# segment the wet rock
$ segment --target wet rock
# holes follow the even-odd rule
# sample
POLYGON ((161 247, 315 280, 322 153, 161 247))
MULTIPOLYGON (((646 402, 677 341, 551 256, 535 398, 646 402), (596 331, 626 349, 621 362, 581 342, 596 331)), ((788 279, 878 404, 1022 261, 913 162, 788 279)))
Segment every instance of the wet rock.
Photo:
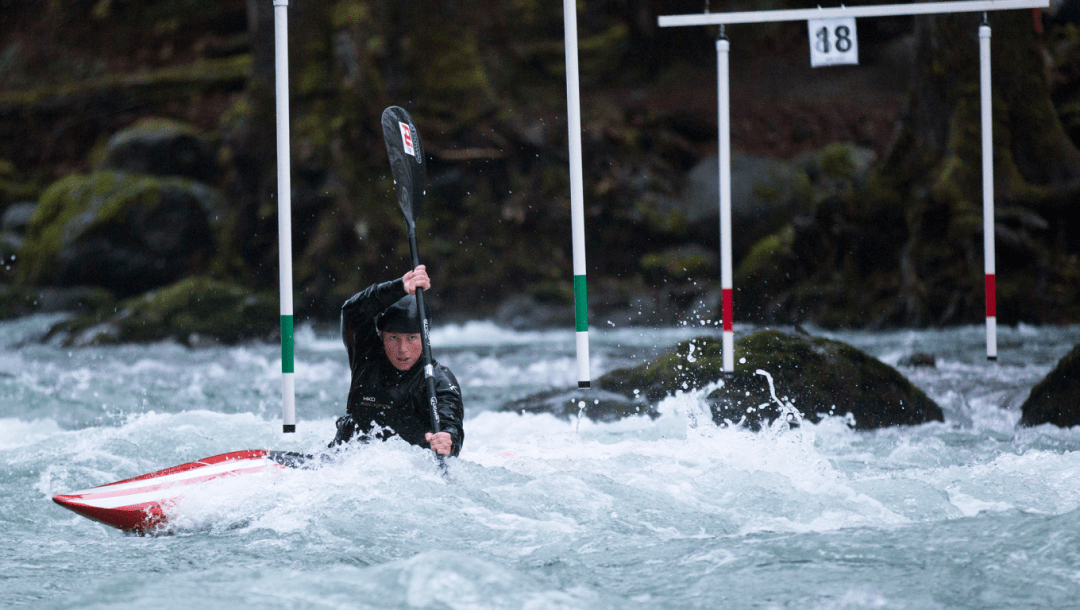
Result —
POLYGON ((95 312, 107 310, 111 311, 115 304, 115 297, 107 290, 99 287, 79 286, 63 288, 45 287, 38 288, 0 284, 0 319, 16 317, 38 313, 53 313, 68 312, 89 315, 95 312))
POLYGON ((780 418, 795 421, 800 417, 815 423, 828 414, 849 418, 849 425, 861 430, 897 425, 913 425, 931 421, 943 421, 942 409, 895 370, 850 345, 828 339, 763 330, 740 340, 735 347, 736 371, 730 374, 722 372, 721 341, 714 337, 699 337, 679 344, 674 351, 639 366, 611 371, 595 381, 596 390, 539 394, 507 406, 507 410, 548 411, 567 417, 574 415, 578 401, 585 401, 587 409, 595 408, 587 403, 593 400, 600 416, 616 418, 643 412, 654 416, 656 404, 671 393, 701 389, 720 380, 723 385, 706 396, 713 420, 718 425, 744 425, 754 430, 780 418))
POLYGON ((920 352, 916 352, 901 359, 897 364, 901 366, 914 367, 923 367, 936 368, 936 356, 932 354, 920 352))
POLYGON ((29 225, 34 212, 37 206, 36 202, 19 202, 9 206, 0 217, 0 230, 20 234, 25 232, 29 225))
POLYGON ((519 294, 507 298, 501 303, 494 316, 494 321, 497 325, 518 330, 530 330, 573 325, 573 306, 565 304, 551 304, 543 303, 528 295, 519 294))
POLYGON ((809 421, 816 422, 826 415, 849 416, 849 424, 858 429, 872 429, 897 425, 914 425, 931 421, 943 421, 943 414, 939 406, 894 369, 863 352, 842 342, 806 335, 791 335, 773 331, 764 331, 742 338, 735 347, 736 370, 733 376, 720 378, 726 383, 707 397, 715 423, 743 423, 749 427, 756 428, 783 415, 786 406, 793 406, 809 421), (769 375, 757 374, 760 369, 769 375))
MULTIPOLYGON (((732 217, 733 225, 733 253, 735 260, 740 260, 756 241, 779 230, 790 219, 799 171, 789 163, 753 155, 733 154, 731 161, 732 217)), ((708 227, 713 233, 719 228, 718 158, 712 155, 698 163, 687 175, 680 202, 684 220, 688 226, 708 227)))
POLYGON ((216 165, 212 147, 203 141, 193 127, 173 120, 154 118, 147 118, 139 121, 129 128, 114 134, 108 141, 106 154, 101 169, 122 171, 159 176, 181 176, 205 182, 211 181, 216 173, 216 165))
POLYGON ((191 180, 112 172, 96 172, 88 175, 72 175, 59 180, 46 190, 33 217, 19 257, 18 279, 24 285, 88 285, 104 287, 121 296, 135 294, 170 283, 207 267, 216 247, 208 210, 217 207, 219 196, 211 188, 191 180))
POLYGON ((1047 376, 1033 387, 1028 398, 1021 407, 1022 413, 1020 424, 1024 426, 1034 426, 1046 423, 1050 423, 1060 427, 1068 427, 1080 425, 1080 345, 1076 345, 1047 376))
POLYGON ((653 419, 659 416, 655 406, 642 398, 629 398, 624 395, 603 390, 591 390, 575 389, 570 391, 556 390, 539 393, 500 407, 501 411, 524 413, 549 413, 559 418, 567 420, 581 416, 594 421, 609 422, 637 415, 646 415, 653 419))
POLYGON ((117 343, 171 340, 193 347, 236 342, 248 339, 273 339, 280 333, 277 295, 253 292, 241 286, 204 277, 190 277, 165 288, 125 300, 112 312, 81 315, 53 327, 44 338, 68 346, 82 346, 117 343))

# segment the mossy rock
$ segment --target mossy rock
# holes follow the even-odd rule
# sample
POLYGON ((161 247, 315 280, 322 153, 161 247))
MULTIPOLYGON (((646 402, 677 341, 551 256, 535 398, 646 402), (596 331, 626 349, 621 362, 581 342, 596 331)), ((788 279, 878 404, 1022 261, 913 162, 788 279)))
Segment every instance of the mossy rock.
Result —
POLYGON ((1076 345, 1047 376, 1033 387, 1027 400, 1023 403, 1020 424, 1024 426, 1033 426, 1050 423, 1060 427, 1069 427, 1080 425, 1080 345, 1076 345))
POLYGON ((82 315, 54 326, 46 336, 46 340, 58 339, 64 346, 81 346, 105 344, 173 340, 189 346, 197 346, 219 342, 230 344, 249 339, 273 339, 280 334, 278 300, 274 294, 253 292, 242 286, 199 276, 186 278, 168 287, 125 300, 109 315, 96 314, 82 315))
POLYGON ((119 172, 96 172, 88 175, 70 175, 56 182, 45 191, 33 216, 19 257, 18 282, 25 285, 91 285, 104 287, 122 296, 135 294, 170 283, 206 268, 215 250, 215 239, 211 228, 208 210, 217 207, 220 196, 212 189, 200 183, 181 178, 168 178, 119 172))
POLYGON ((24 181, 17 171, 13 163, 6 159, 0 158, 0 214, 10 204, 25 200, 31 199, 37 195, 39 187, 35 184, 24 181))
POLYGON ((71 313, 79 315, 96 315, 96 312, 113 311, 116 304, 116 298, 111 292, 103 288, 88 286, 62 287, 31 287, 13 286, 10 291, 12 308, 6 317, 14 317, 39 313, 71 313))
POLYGON ((684 280, 706 276, 718 268, 716 255, 698 244, 689 245, 672 248, 659 252, 651 252, 642 256, 639 265, 642 271, 649 277, 654 279, 671 278, 678 280, 684 280))
POLYGON ((760 369, 771 374, 777 397, 784 403, 792 403, 807 421, 818 422, 825 414, 854 417, 851 425, 858 429, 870 429, 896 425, 910 425, 943 420, 941 408, 895 370, 854 347, 828 339, 763 331, 744 338, 735 344, 735 373, 727 374, 722 371, 721 341, 714 337, 699 337, 679 344, 674 351, 639 366, 611 371, 595 381, 598 388, 634 405, 642 399, 651 406, 673 392, 700 389, 713 382, 724 381, 724 386, 707 396, 714 420, 719 425, 742 424, 755 429, 781 415, 783 408, 772 399, 767 378, 754 373, 760 369))
POLYGON ((776 331, 763 331, 744 338, 735 345, 735 374, 723 378, 726 385, 707 396, 716 423, 743 423, 755 429, 783 413, 783 405, 793 405, 808 421, 817 422, 825 415, 850 416, 849 425, 857 429, 873 429, 897 425, 911 425, 944 420, 941 408, 897 371, 862 351, 839 341, 805 335, 784 334, 776 331), (765 375, 757 374, 758 369, 767 372, 773 380, 775 399, 765 375))
POLYGON ((206 182, 211 181, 216 173, 216 164, 212 146, 202 139, 193 126, 173 120, 156 118, 147 118, 139 121, 130 127, 113 135, 108 141, 102 169, 160 176, 178 176, 206 182))

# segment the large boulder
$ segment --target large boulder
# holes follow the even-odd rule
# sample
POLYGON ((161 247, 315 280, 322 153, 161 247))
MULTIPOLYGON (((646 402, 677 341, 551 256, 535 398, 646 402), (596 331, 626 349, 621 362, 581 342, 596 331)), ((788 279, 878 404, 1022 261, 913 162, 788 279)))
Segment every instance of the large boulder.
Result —
POLYGON ((506 405, 503 409, 521 412, 549 412, 566 419, 579 413, 601 421, 639 414, 657 415, 655 404, 673 392, 696 390, 718 381, 723 383, 706 398, 716 425, 743 425, 753 430, 797 411, 804 420, 815 422, 829 414, 847 418, 849 425, 857 429, 871 429, 896 425, 910 425, 943 420, 942 409, 894 369, 859 350, 844 343, 822 338, 765 331, 743 338, 735 344, 735 373, 723 373, 721 343, 717 337, 699 337, 679 344, 675 350, 639 366, 611 371, 594 381, 599 392, 546 392, 506 405))
MULTIPOLYGON (((796 213, 809 209, 816 201, 843 191, 864 182, 876 158, 872 150, 847 143, 836 143, 814 152, 802 155, 790 161, 745 154, 731 154, 731 196, 733 235, 732 245, 734 261, 741 261, 758 241, 776 233, 791 221, 796 213)), ((680 200, 683 218, 688 226, 699 227, 715 232, 719 226, 719 165, 717 156, 710 156, 700 162, 687 174, 680 200)))
POLYGON ((915 425, 931 421, 944 421, 942 409, 896 370, 856 348, 838 341, 801 334, 785 334, 774 331, 763 331, 744 338, 735 345, 735 373, 720 377, 725 384, 707 396, 714 421, 719 424, 742 423, 752 428, 757 428, 781 416, 787 407, 795 407, 807 421, 817 422, 825 415, 845 416, 855 429, 873 429, 897 425, 915 425))
MULTIPOLYGON (((734 259, 739 261, 756 241, 776 231, 790 220, 799 173, 796 167, 783 161, 753 155, 733 154, 731 160, 731 185, 734 259)), ((688 226, 705 228, 714 232, 719 232, 719 165, 717 156, 710 156, 701 161, 687 174, 680 200, 683 217, 688 226)))
POLYGON ((101 169, 161 176, 181 176, 205 182, 211 181, 216 173, 216 163, 212 147, 203 140, 192 126, 172 120, 156 118, 147 118, 139 121, 130 127, 113 135, 108 141, 101 169))
POLYGON ((199 276, 186 278, 173 285, 128 299, 108 311, 81 315, 58 324, 49 331, 43 339, 57 341, 63 345, 80 347, 90 345, 171 340, 193 347, 218 343, 234 343, 248 339, 272 339, 279 335, 279 304, 275 294, 253 292, 242 286, 199 276))
POLYGON ((1062 427, 1080 426, 1080 345, 1076 345, 1047 376, 1033 387, 1027 400, 1023 403, 1020 424, 1024 426, 1033 426, 1049 423, 1062 427))
POLYGON ((215 250, 215 241, 210 222, 210 213, 219 207, 220 196, 211 187, 183 178, 167 178, 119 172, 97 172, 87 175, 70 175, 56 182, 44 192, 32 219, 19 255, 18 279, 20 283, 32 285, 87 285, 104 287, 122 296, 132 295, 174 282, 182 277, 205 270, 215 250))

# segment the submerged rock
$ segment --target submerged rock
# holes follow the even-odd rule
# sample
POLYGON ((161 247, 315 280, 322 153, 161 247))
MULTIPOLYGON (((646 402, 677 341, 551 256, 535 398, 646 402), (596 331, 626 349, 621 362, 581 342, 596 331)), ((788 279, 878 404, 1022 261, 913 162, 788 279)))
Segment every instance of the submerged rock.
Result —
POLYGON ((1080 426, 1080 345, 1076 345, 1047 376, 1033 387, 1028 398, 1021 407, 1022 413, 1020 424, 1024 426, 1033 426, 1049 423, 1062 427, 1080 426))
POLYGON ((653 419, 659 416, 656 406, 641 398, 629 398, 620 394, 603 390, 592 390, 574 389, 569 391, 555 390, 539 393, 503 406, 498 410, 522 413, 549 413, 559 418, 567 420, 581 416, 593 421, 610 422, 632 416, 646 415, 653 419))
POLYGON ((845 417, 855 429, 871 429, 896 425, 910 425, 943 420, 942 409, 894 369, 851 346, 828 339, 763 331, 741 339, 735 346, 736 371, 723 373, 721 343, 717 337, 701 337, 680 343, 675 350, 639 366, 611 371, 595 381, 596 390, 541 393, 507 405, 504 410, 552 413, 565 419, 577 414, 581 402, 585 403, 584 414, 593 419, 607 420, 640 414, 657 417, 656 404, 668 395, 680 391, 698 390, 718 381, 724 384, 706 397, 714 423, 721 425, 744 425, 755 430, 779 418, 787 418, 797 410, 807 421, 816 422, 828 414, 845 417))
POLYGON ((219 342, 232 343, 247 339, 273 339, 279 332, 279 310, 276 295, 252 292, 244 287, 204 277, 190 277, 165 288, 125 300, 114 309, 115 313, 81 315, 52 327, 44 339, 57 341, 66 346, 80 346, 132 342, 148 342, 172 339, 193 348, 219 342))
POLYGON ((933 354, 922 352, 916 352, 900 359, 897 365, 911 367, 921 367, 936 368, 936 356, 933 354))

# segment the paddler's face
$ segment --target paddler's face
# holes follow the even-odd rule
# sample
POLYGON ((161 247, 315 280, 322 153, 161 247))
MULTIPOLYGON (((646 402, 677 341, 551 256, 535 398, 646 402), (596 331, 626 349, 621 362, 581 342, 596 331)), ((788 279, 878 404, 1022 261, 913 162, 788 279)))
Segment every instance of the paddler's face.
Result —
POLYGON ((406 334, 383 332, 381 334, 385 352, 388 358, 395 368, 402 371, 410 369, 418 360, 422 353, 422 343, 420 334, 406 334))

